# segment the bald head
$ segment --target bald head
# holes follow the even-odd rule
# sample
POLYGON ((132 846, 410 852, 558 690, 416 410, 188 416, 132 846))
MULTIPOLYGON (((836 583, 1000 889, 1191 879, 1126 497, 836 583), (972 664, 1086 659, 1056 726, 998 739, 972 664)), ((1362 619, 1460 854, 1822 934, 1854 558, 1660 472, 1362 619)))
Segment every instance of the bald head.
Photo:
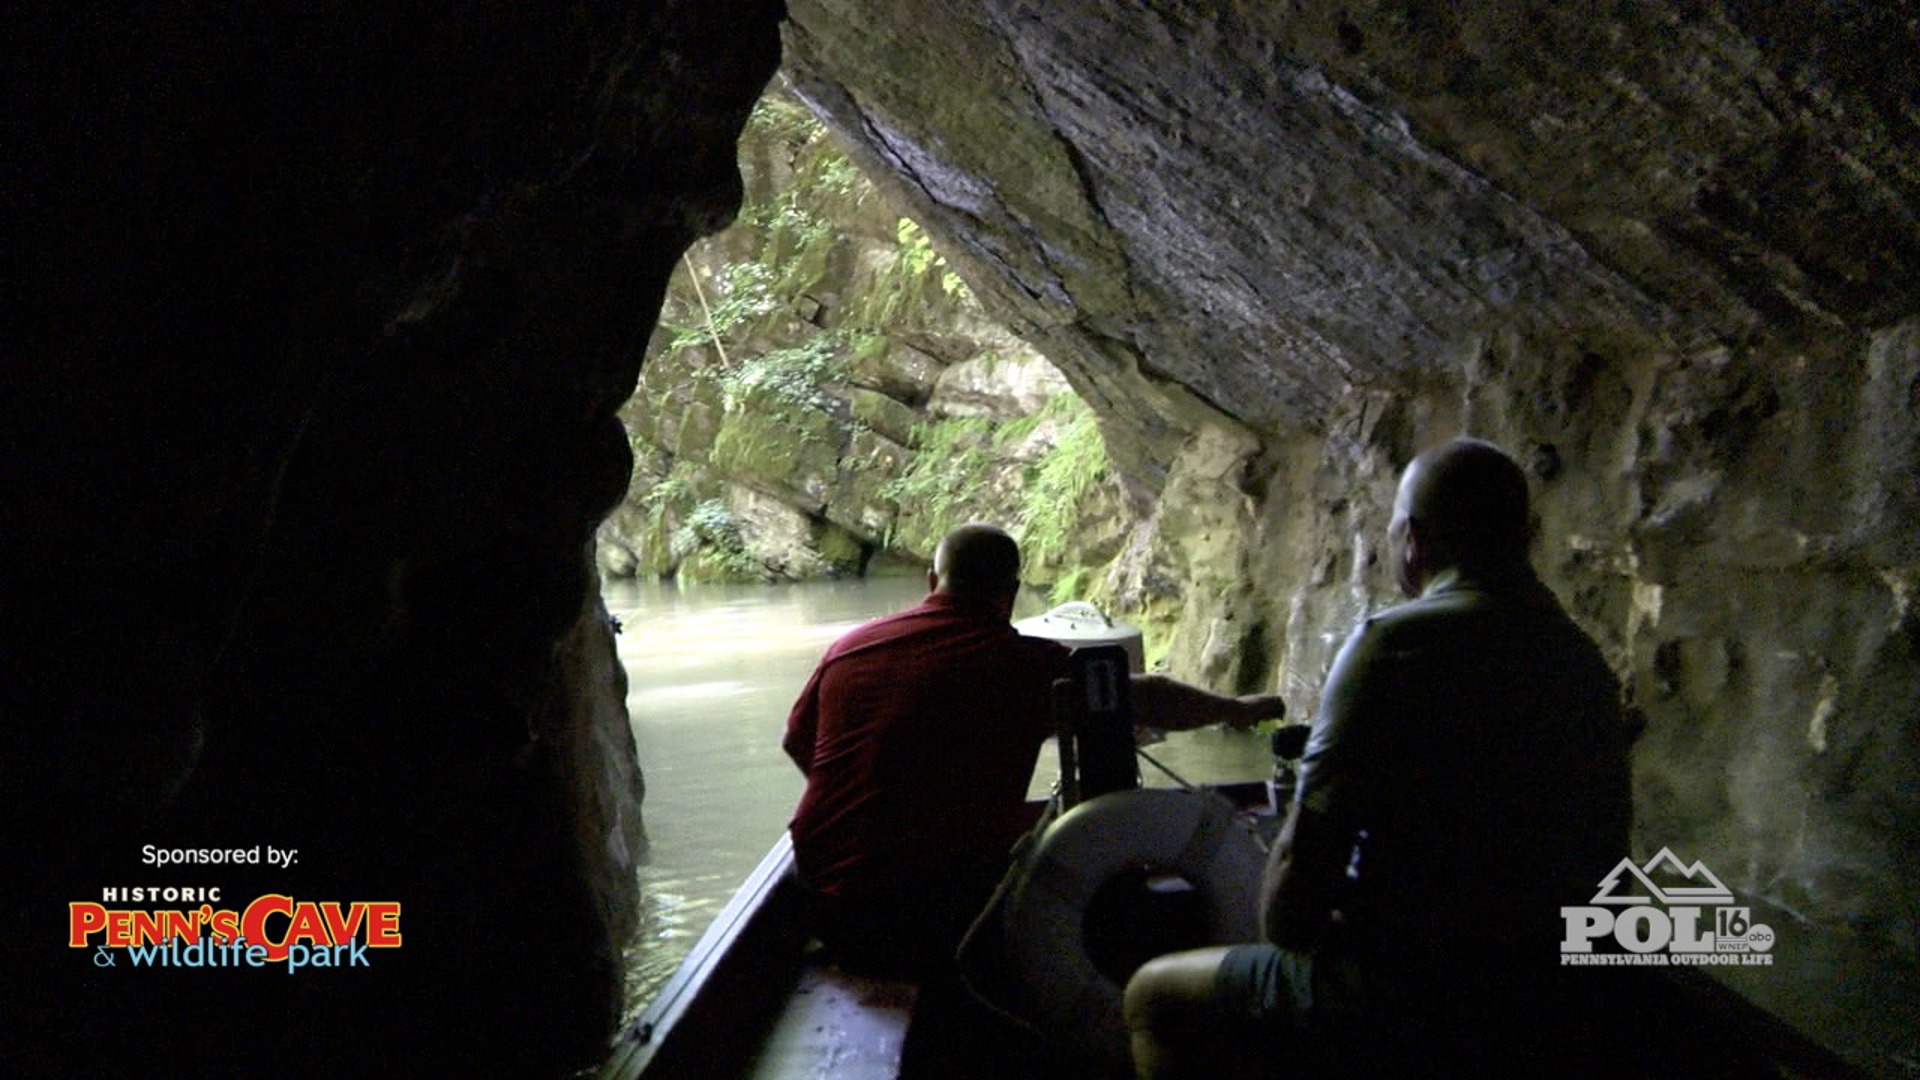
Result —
POLYGON ((1526 566, 1531 528, 1527 480, 1518 465, 1498 446, 1481 440, 1462 437, 1422 452, 1404 471, 1396 499, 1390 534, 1396 546, 1401 585, 1410 595, 1418 592, 1430 576, 1454 567, 1496 571, 1526 566))
POLYGON ((934 591, 974 596, 1004 596, 1010 600, 1019 587, 1020 555, 1017 544, 1004 530, 991 525, 975 523, 961 526, 948 533, 940 542, 935 552, 932 579, 934 591))

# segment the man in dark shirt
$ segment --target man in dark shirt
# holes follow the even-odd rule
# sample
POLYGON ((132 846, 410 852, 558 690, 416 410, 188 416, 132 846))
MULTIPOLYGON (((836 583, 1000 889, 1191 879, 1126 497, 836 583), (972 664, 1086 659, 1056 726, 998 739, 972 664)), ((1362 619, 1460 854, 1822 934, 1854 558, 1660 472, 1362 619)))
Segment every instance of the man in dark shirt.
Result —
MULTIPOLYGON (((930 595, 914 608, 865 624, 832 644, 790 712, 783 748, 806 776, 806 787, 790 825, 798 872, 822 908, 822 935, 843 959, 858 966, 912 973, 945 962, 1005 870, 1010 846, 1033 823, 1024 798, 1040 747, 1051 733, 1050 684, 1067 673, 1068 649, 1053 642, 1021 636, 1010 624, 1021 565, 1016 543, 998 527, 961 526, 941 540, 928 578, 930 595)), ((1133 676, 1134 716, 1142 723, 1174 731, 1225 722, 1242 729, 1284 712, 1278 696, 1222 697, 1155 674, 1133 676)))
POLYGON ((1507 455, 1488 443, 1463 438, 1424 453, 1402 475, 1389 534, 1397 578, 1409 602, 1368 619, 1355 630, 1334 662, 1302 764, 1299 789, 1262 888, 1265 944, 1179 954, 1149 963, 1130 983, 1127 1002, 1140 1076, 1236 1075, 1310 1032, 1467 1031, 1522 1030, 1555 994, 1560 906, 1587 893, 1627 852, 1632 809, 1627 754, 1633 733, 1621 716, 1619 684, 1597 649, 1535 575, 1527 556, 1531 530, 1525 477, 1507 455))

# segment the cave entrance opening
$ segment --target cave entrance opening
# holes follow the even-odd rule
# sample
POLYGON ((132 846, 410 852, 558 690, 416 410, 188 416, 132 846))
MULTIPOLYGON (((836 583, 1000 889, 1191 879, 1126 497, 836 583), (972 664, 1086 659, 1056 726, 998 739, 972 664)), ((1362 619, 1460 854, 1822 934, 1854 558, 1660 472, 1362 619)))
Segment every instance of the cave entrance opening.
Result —
POLYGON ((1091 412, 1049 362, 990 316, 924 230, 850 160, 835 136, 776 81, 753 111, 738 146, 746 197, 734 226, 691 247, 671 280, 636 392, 620 412, 636 462, 627 496, 599 530, 596 547, 604 603, 624 628, 619 640, 636 749, 645 770, 651 857, 642 867, 639 930, 626 958, 628 1017, 644 1007, 782 829, 799 795, 800 777, 776 750, 787 709, 830 639, 860 621, 913 603, 937 538, 963 520, 996 520, 1018 535, 1034 572, 1018 614, 1039 614, 1055 592, 1079 598, 1118 544, 1090 553, 1077 542, 1086 521, 1118 514, 1104 441, 1091 412))
POLYGON ((947 528, 970 519, 1002 523, 1024 543, 1031 580, 1078 598, 1118 547, 1114 535, 1095 551, 1080 542, 1086 522, 1119 517, 1104 440, 1092 413, 1050 362, 986 312, 958 271, 883 186, 862 173, 835 135, 776 80, 749 117, 738 147, 745 197, 735 225, 689 249, 670 283, 637 390, 621 413, 636 459, 628 496, 598 533, 597 560, 607 579, 760 582, 835 579, 920 570, 947 528))

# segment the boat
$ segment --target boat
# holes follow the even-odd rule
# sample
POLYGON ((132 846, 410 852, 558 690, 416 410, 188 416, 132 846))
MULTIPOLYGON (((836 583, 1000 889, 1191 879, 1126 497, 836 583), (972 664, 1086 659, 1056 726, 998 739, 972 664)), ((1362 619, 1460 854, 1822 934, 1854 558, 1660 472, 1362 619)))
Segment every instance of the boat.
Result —
MULTIPOLYGON (((899 1075, 911 1025, 928 1031, 929 1002, 922 986, 849 972, 835 964, 806 929, 806 896, 795 874, 791 840, 783 833, 654 998, 621 1032, 599 1075, 605 1080, 659 1080, 663 1078, 892 1078, 899 1075)), ((1057 813, 1053 827, 1033 833, 1034 842, 1058 844, 1077 835, 1112 834, 1114 814, 1147 814, 1168 828, 1127 829, 1149 843, 1158 835, 1165 855, 1153 859, 1178 872, 1181 849, 1238 851, 1239 863, 1185 867, 1195 880, 1211 874, 1240 884, 1239 920, 1224 920, 1221 941, 1255 937, 1252 916, 1261 850, 1252 838, 1260 830, 1271 839, 1283 801, 1271 777, 1198 787, 1142 789, 1137 762, 1155 760, 1135 740, 1125 689, 1126 674, 1137 662, 1124 641, 1077 643, 1073 677, 1055 688, 1062 782, 1050 801, 1029 803, 1035 822, 1057 813), (1190 845, 1188 835, 1197 828, 1225 829, 1227 819, 1246 832, 1234 845, 1190 845)), ((1077 1067, 1039 1039, 1030 1040, 1029 1075, 1058 1076, 1077 1067)), ((1012 905, 1038 933, 1064 918, 1057 902, 1012 905)), ((1023 1043, 1015 1021, 996 1032, 1003 1047, 1023 1043)), ((1018 1075, 1022 1070, 1012 1061, 996 1062, 995 1075, 1018 1075)), ((1036 850, 1028 863, 1041 866, 1053 851, 1036 850)), ((971 1032, 945 1025, 951 1037, 965 1041, 971 1032)), ((1127 971, 1146 957, 1114 960, 1127 971)))
MULTIPOLYGON (((805 896, 794 873, 791 840, 783 833, 653 1000, 622 1032, 600 1073, 602 1080, 684 1080, 833 1078, 837 1080, 889 1080, 900 1075, 902 1055, 921 991, 913 984, 852 973, 834 964, 805 928, 805 896)), ((1261 808, 1269 804, 1265 779, 1215 787, 1216 794, 1261 808)), ((1046 808, 1035 803, 1036 817, 1046 808)))
MULTIPOLYGON (((851 973, 834 964, 806 929, 804 897, 794 873, 790 841, 783 834, 650 1004, 621 1032, 599 1075, 600 1080, 889 1080, 902 1076, 902 1059, 921 991, 914 985, 851 973)), ((1774 1080, 1866 1080, 1868 1075, 1696 968, 1628 968, 1615 971, 1636 986, 1635 1020, 1622 1030, 1623 1040, 1642 1049, 1626 1053, 1631 1068, 1609 1067, 1605 1075, 1770 1078, 1774 1080)), ((1029 1058, 986 1074, 994 1077, 1075 1075, 1029 1058)), ((1267 784, 1261 781, 1226 785, 1217 790, 1254 807, 1266 798, 1267 784)), ((1077 1076, 1121 1075, 1087 1060, 1077 1076)), ((1439 1070, 1429 1075, 1471 1075, 1439 1070)))
MULTIPOLYGON (((1023 1023, 976 1009, 933 1025, 925 987, 848 972, 834 963, 808 930, 806 897, 795 873, 790 839, 783 833, 648 1006, 620 1032, 598 1075, 603 1080, 891 1080, 902 1075, 911 1032, 934 1031, 931 1053, 978 1061, 984 1045, 997 1056, 989 1067, 944 1075, 1079 1077, 1126 1076, 1126 1062, 1114 1060, 1111 1043, 1020 1032, 1023 1023), (988 1031, 969 1029, 983 1015, 988 1031)), ((1619 1005, 1569 1041, 1591 1050, 1595 1031, 1607 1040, 1606 1058, 1519 1068, 1488 1035, 1459 1041, 1446 1033, 1399 1033, 1395 1061, 1415 1065, 1393 1075, 1645 1076, 1855 1080, 1869 1075, 1703 972, 1685 967, 1612 968, 1619 1005)), ((1084 715, 1064 722, 1059 743, 1063 781, 1051 804, 1031 804, 1036 819, 1067 806, 1082 814, 1123 799, 1164 799, 1141 790, 1137 767, 1119 768, 1113 747, 1082 735, 1101 726, 1084 715)), ((1284 766, 1275 775, 1196 789, 1194 794, 1222 805, 1251 833, 1271 839, 1289 794, 1284 766)), ((1305 728, 1283 728, 1275 747, 1277 764, 1299 755, 1305 728)), ((1300 1076, 1381 1074, 1325 1059, 1300 1076)), ((1207 942, 1155 943, 1145 954, 1120 961, 1126 971, 1155 952, 1207 942)), ((1126 730, 1127 761, 1154 759, 1133 747, 1130 720, 1124 728, 1107 722, 1104 731, 1126 730)), ((1036 842, 1068 827, 1070 814, 1062 814, 1036 842)), ((1125 671, 1124 653, 1095 649, 1125 671)), ((991 993, 1005 1006, 1004 987, 973 985, 991 993)), ((1187 867, 1183 876, 1205 876, 1208 867, 1187 867)))

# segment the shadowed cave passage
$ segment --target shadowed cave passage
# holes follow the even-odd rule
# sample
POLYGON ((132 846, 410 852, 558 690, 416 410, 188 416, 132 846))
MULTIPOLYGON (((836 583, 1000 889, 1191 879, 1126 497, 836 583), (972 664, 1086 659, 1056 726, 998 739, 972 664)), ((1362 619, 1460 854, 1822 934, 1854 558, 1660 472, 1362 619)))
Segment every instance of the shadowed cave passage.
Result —
POLYGON ((1625 674, 1650 726, 1636 753, 1639 846, 1703 860, 1738 890, 1791 911, 1808 956, 1841 958, 1747 993, 1819 987, 1801 1022, 1891 1076, 1912 1038, 1857 995, 1883 971, 1911 972, 1920 930, 1920 615, 1920 231, 1914 14, 1903 4, 1636 3, 1592 11, 1542 3, 1099 7, 798 1, 779 5, 333 6, 290 14, 212 5, 28 5, 9 26, 10 353, 0 372, 5 447, 0 708, 2 1021, 21 1073, 72 1076, 138 1063, 149 1071, 554 1075, 593 1059, 611 1021, 638 823, 637 778, 587 547, 630 467, 615 416, 674 261, 739 201, 733 140, 776 64, 912 213, 971 290, 1060 369, 1098 415, 1127 496, 1127 544, 1101 574, 1114 598, 1170 626, 1173 670, 1217 686, 1271 679, 1307 715, 1339 631, 1388 598, 1373 568, 1397 469, 1422 444, 1464 430, 1513 446, 1530 465, 1540 507, 1542 571, 1625 674), (67 903, 146 883, 405 903, 408 944, 351 983, 97 970, 63 941, 67 903), (164 875, 139 862, 141 845, 299 848, 293 870, 164 875))

